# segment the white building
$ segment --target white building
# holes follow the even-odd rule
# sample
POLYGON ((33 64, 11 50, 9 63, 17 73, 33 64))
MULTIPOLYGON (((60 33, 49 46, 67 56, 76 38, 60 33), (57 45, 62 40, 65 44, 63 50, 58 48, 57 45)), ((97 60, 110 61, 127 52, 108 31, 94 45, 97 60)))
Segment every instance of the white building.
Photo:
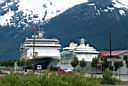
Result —
POLYGON ((80 44, 81 45, 77 46, 78 45, 72 42, 70 43, 69 47, 62 48, 64 49, 62 50, 69 51, 73 51, 73 52, 77 54, 75 55, 79 58, 77 59, 80 60, 84 59, 86 61, 92 61, 93 58, 98 57, 99 52, 97 51, 96 50, 96 49, 90 46, 88 45, 90 44, 85 44, 85 40, 83 38, 80 40, 80 44))
MULTIPOLYGON (((38 34, 34 36, 33 34, 32 37, 33 38, 26 38, 25 42, 22 44, 21 49, 22 47, 21 59, 33 59, 33 50, 35 55, 34 58, 36 60, 38 60, 38 62, 43 60, 44 59, 46 60, 47 59, 60 60, 61 58, 60 53, 60 49, 61 45, 59 44, 59 40, 55 39, 46 39, 43 37, 43 33, 42 32, 38 32, 38 34), (34 40, 35 37, 35 42, 34 40)), ((51 60, 48 61, 52 62, 51 60)))

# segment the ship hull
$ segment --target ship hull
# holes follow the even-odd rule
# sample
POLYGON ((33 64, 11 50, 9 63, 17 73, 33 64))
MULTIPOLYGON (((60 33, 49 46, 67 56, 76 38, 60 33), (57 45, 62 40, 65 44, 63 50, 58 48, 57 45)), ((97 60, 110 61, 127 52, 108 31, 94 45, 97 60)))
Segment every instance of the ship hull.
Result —
MULTIPOLYGON (((44 58, 38 58, 34 59, 34 65, 34 69, 37 70, 38 69, 37 66, 40 65, 42 66, 42 69, 46 69, 52 67, 52 66, 56 66, 58 64, 59 60, 57 59, 46 57, 44 58)), ((32 67, 33 63, 33 59, 32 61, 31 59, 32 63, 32 65, 30 65, 26 67, 28 68, 26 69, 32 69, 33 67, 33 65, 32 67)))

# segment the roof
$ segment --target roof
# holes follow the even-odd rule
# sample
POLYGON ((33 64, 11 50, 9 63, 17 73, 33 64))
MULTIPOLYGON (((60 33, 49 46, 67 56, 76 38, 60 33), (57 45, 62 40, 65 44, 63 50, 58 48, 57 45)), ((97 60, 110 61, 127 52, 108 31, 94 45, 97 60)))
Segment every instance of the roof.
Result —
MULTIPOLYGON (((111 54, 111 56, 117 56, 125 54, 128 54, 128 50, 115 50, 117 51, 112 51, 111 54)), ((100 53, 101 57, 106 57, 110 56, 110 51, 101 51, 100 53)))

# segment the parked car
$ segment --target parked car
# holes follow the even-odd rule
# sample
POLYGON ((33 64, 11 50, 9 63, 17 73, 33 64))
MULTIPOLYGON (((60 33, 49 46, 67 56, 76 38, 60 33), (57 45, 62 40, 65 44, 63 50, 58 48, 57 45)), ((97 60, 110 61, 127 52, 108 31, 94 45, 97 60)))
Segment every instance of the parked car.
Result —
POLYGON ((63 75, 67 74, 71 74, 72 72, 72 70, 67 68, 59 68, 58 70, 58 74, 63 74, 61 75, 65 74, 63 75))

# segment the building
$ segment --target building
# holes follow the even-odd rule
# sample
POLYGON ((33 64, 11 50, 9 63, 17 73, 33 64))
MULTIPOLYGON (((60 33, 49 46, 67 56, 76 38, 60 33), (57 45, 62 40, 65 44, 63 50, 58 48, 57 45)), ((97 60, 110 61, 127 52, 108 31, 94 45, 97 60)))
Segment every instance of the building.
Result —
POLYGON ((112 69, 115 70, 114 63, 115 62, 122 62, 123 64, 123 66, 119 68, 118 68, 116 73, 121 74, 128 74, 128 69, 126 65, 126 61, 128 61, 128 50, 114 50, 116 51, 111 51, 111 55, 110 56, 110 51, 101 51, 100 54, 101 59, 107 59, 107 62, 108 60, 111 64, 109 65, 114 68, 112 69))
POLYGON ((60 52, 61 44, 60 46, 59 40, 55 39, 48 39, 44 38, 43 34, 42 32, 38 32, 38 34, 36 35, 32 35, 32 38, 26 38, 25 42, 21 45, 21 59, 30 59, 30 60, 34 59, 35 63, 35 65, 41 64, 39 65, 41 65, 45 68, 51 65, 56 65, 59 60, 61 59, 60 52), (33 55, 34 53, 34 57, 33 55))
POLYGON ((111 51, 111 58, 110 55, 110 51, 102 51, 100 52, 100 56, 102 59, 106 59, 105 58, 111 61, 123 61, 124 59, 128 59, 128 50, 114 50, 116 51, 111 51))
POLYGON ((89 45, 90 44, 85 44, 85 42, 84 38, 81 38, 80 43, 80 45, 78 45, 75 43, 71 42, 69 46, 70 47, 66 47, 62 49, 65 51, 74 52, 78 58, 78 60, 80 60, 84 59, 86 61, 92 61, 93 58, 98 57, 99 52, 94 48, 89 45))

